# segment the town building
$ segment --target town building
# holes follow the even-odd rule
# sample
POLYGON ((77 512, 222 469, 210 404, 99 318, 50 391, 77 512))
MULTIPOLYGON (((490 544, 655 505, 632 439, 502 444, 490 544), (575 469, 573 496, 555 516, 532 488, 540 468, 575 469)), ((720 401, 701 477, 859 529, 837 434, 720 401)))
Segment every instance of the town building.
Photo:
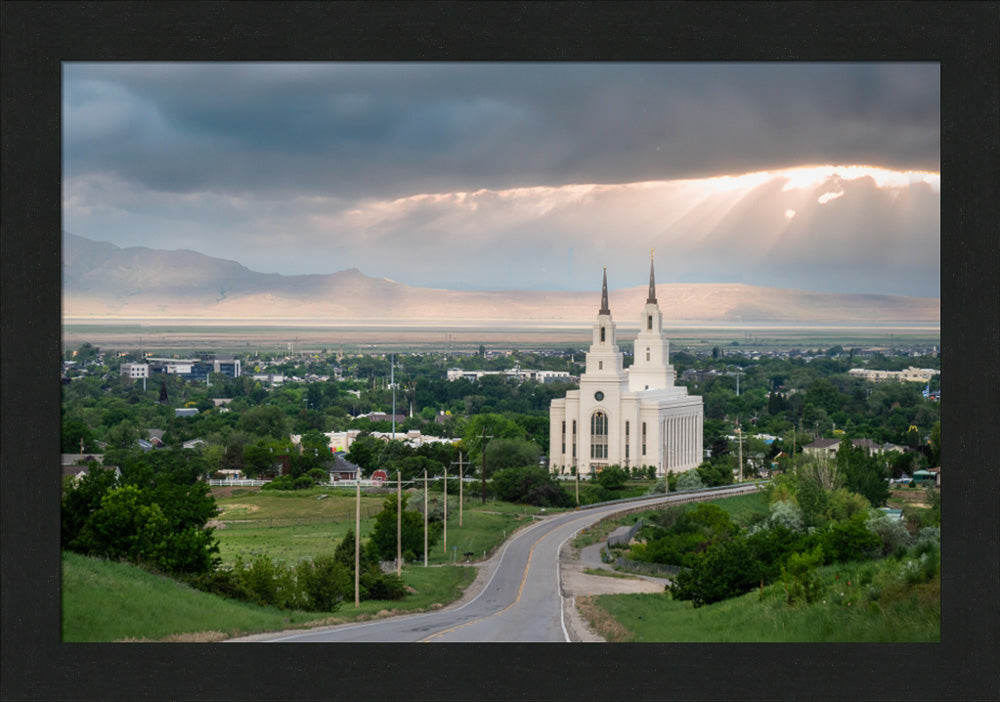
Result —
POLYGON ((133 379, 149 378, 149 363, 125 363, 120 365, 120 375, 133 379))
POLYGON ((569 391, 564 398, 551 400, 549 465, 563 475, 575 467, 580 474, 599 473, 606 465, 655 466, 657 475, 694 469, 703 462, 703 404, 701 396, 689 396, 685 387, 675 385, 676 373, 669 361, 669 343, 662 330, 662 314, 657 303, 653 263, 651 259, 648 297, 640 315, 640 324, 634 347, 634 362, 628 370, 623 369, 623 354, 617 345, 616 330, 608 303, 606 268, 603 277, 600 309, 592 330, 592 343, 586 355, 585 372, 581 375, 578 390, 569 391))
MULTIPOLYGON (((807 455, 832 457, 836 455, 842 440, 834 438, 830 439, 820 438, 802 447, 803 453, 807 455)), ((879 444, 870 439, 862 438, 860 439, 852 439, 851 443, 854 448, 863 448, 870 454, 882 454, 893 451, 904 451, 903 447, 889 443, 879 444)))
POLYGON ((500 375, 512 380, 519 382, 527 380, 541 383, 562 382, 569 382, 575 379, 568 371, 535 370, 523 369, 518 366, 512 369, 496 371, 484 370, 465 370, 454 368, 447 370, 447 381, 453 381, 464 379, 474 382, 485 376, 492 375, 500 375))
POLYGON ((916 368, 911 366, 904 370, 900 371, 874 370, 858 368, 850 369, 848 372, 849 376, 861 378, 873 382, 881 382, 889 380, 896 380, 906 382, 916 382, 927 383, 934 376, 940 374, 940 370, 925 368, 916 368))
POLYGON ((147 358, 148 365, 147 378, 149 373, 160 373, 181 375, 190 380, 206 380, 210 373, 217 373, 235 378, 240 376, 242 371, 241 361, 230 356, 217 356, 205 359, 192 359, 158 358, 151 357, 147 358))

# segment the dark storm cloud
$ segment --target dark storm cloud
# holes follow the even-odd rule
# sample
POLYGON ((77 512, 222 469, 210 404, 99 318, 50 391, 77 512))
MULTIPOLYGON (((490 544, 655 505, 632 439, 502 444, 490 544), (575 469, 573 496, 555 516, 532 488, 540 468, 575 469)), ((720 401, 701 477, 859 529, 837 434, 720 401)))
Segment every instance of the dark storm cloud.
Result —
POLYGON ((808 163, 868 163, 896 169, 939 169, 938 66, 931 64, 866 65, 844 64, 66 64, 65 71, 65 175, 110 174, 155 190, 174 192, 256 193, 261 198, 311 194, 347 198, 393 198, 416 193, 574 183, 613 183, 742 172, 808 163))

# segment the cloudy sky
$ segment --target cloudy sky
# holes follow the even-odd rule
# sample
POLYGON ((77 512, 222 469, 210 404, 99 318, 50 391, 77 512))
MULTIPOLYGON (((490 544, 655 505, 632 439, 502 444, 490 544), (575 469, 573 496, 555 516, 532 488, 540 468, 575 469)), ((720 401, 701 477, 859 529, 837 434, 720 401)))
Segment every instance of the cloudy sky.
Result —
POLYGON ((613 288, 644 285, 650 249, 656 249, 657 282, 742 283, 820 291, 939 296, 940 93, 937 64, 439 63, 235 63, 189 64, 64 63, 63 73, 64 230, 121 246, 186 249, 237 261, 254 270, 287 274, 330 273, 349 268, 412 285, 457 289, 589 290, 599 286, 602 265, 613 288))

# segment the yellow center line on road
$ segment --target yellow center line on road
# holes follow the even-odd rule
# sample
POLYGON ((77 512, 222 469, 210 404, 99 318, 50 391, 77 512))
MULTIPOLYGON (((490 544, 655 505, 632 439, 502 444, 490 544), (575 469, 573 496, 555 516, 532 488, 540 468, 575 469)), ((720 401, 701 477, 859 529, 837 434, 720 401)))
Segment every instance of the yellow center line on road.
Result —
POLYGON ((466 626, 483 621, 489 618, 503 613, 518 603, 521 598, 529 570, 534 549, 541 540, 553 532, 548 532, 540 537, 531 546, 518 592, 517 596, 513 602, 503 609, 498 611, 441 631, 419 640, 418 643, 422 643, 429 642, 436 638, 458 630, 466 626))

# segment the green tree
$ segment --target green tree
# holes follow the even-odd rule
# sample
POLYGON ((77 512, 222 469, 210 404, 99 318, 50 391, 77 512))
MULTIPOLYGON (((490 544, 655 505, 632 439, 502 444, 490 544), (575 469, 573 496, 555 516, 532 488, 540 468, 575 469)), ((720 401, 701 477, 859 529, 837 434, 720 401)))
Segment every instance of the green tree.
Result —
POLYGON ((61 453, 80 453, 82 443, 83 451, 94 451, 96 447, 93 434, 87 424, 81 420, 70 418, 65 418, 62 424, 61 439, 61 453))
MULTIPOLYGON (((397 495, 390 495, 383 501, 383 509, 375 516, 375 523, 370 537, 373 552, 380 560, 395 560, 397 552, 397 495)), ((404 494, 402 498, 402 529, 401 546, 404 559, 412 562, 423 557, 423 547, 424 535, 422 514, 406 508, 409 496, 404 494)), ((436 534, 429 534, 428 539, 429 546, 436 542, 436 534)))
POLYGON ((276 439, 286 438, 288 431, 288 418, 278 407, 271 405, 264 406, 251 408, 242 415, 237 423, 237 427, 243 431, 261 437, 270 437, 276 439))
POLYGON ((849 439, 844 439, 841 443, 837 453, 837 468, 844 477, 844 486, 849 490, 865 497, 872 505, 877 507, 885 505, 889 495, 888 480, 888 472, 882 459, 878 456, 870 453, 863 447, 854 447, 849 439))
POLYGON ((497 472, 492 481, 492 489, 498 499, 519 504, 530 504, 540 506, 568 507, 574 505, 574 499, 546 469, 536 465, 508 468, 497 472))
POLYGON ((611 490, 623 488, 628 478, 628 472, 617 465, 605 466, 598 475, 597 479, 600 485, 607 489, 611 490))
POLYGON ((530 466, 538 467, 541 451, 537 444, 532 441, 516 438, 501 438, 491 440, 487 445, 486 453, 487 469, 487 476, 491 475, 500 470, 511 468, 530 466))

